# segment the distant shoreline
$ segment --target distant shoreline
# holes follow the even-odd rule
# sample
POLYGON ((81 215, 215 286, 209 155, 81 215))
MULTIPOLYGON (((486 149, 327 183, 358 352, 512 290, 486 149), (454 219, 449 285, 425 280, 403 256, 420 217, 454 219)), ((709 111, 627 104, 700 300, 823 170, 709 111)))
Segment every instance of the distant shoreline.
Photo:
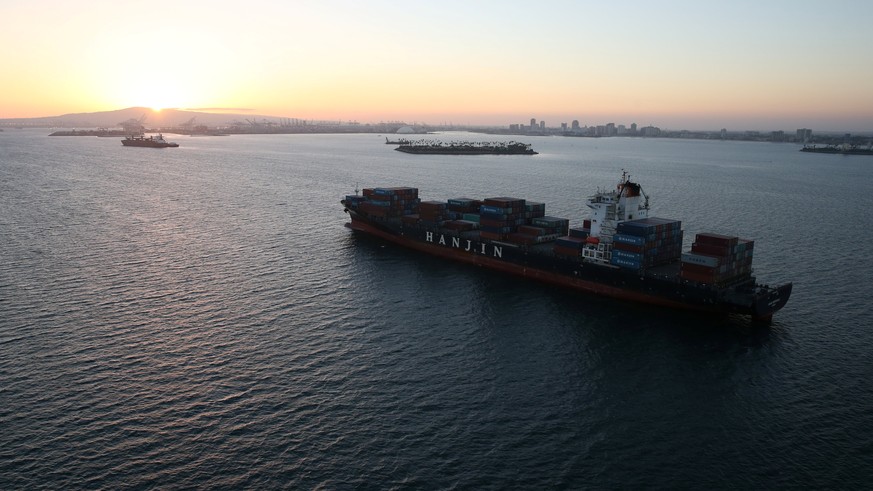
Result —
MULTIPOLYGON (((873 135, 863 134, 848 135, 842 134, 816 134, 809 140, 801 141, 781 133, 775 135, 756 132, 730 132, 724 135, 719 132, 664 131, 656 135, 644 135, 634 134, 607 136, 597 136, 568 133, 533 134, 522 132, 512 132, 495 128, 431 128, 426 131, 422 129, 413 133, 403 133, 403 136, 431 134, 441 132, 467 132, 493 135, 519 137, 558 136, 573 138, 607 139, 616 138, 643 138, 699 140, 786 143, 809 145, 846 145, 862 147, 869 146, 873 140, 873 135)), ((386 128, 312 126, 302 128, 277 128, 269 130, 261 130, 249 128, 227 128, 219 127, 198 132, 194 132, 176 127, 144 128, 142 133, 158 133, 194 136, 256 135, 323 134, 375 134, 381 136, 385 134, 399 135, 386 128)), ((129 134, 123 130, 109 130, 102 127, 92 129, 78 129, 53 131, 49 136, 125 137, 129 134)), ((14 129, 37 129, 43 126, 14 126, 14 129)))

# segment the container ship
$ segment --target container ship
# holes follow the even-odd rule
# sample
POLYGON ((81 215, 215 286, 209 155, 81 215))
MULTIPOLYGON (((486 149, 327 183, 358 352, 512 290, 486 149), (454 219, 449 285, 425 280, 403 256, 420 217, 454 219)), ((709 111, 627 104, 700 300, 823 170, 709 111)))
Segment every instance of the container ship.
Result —
POLYGON ((128 136, 121 142, 125 146, 143 147, 156 148, 179 147, 178 143, 166 141, 160 133, 159 135, 146 137, 144 136, 128 136))
POLYGON ((866 147, 868 148, 859 147, 856 145, 843 144, 838 146, 834 145, 828 145, 823 147, 819 147, 814 145, 806 145, 799 150, 802 152, 833 154, 852 155, 873 155, 873 145, 866 147))
POLYGON ((420 200, 417 187, 382 187, 368 188, 340 200, 351 219, 348 227, 418 251, 585 292, 636 302, 709 313, 746 315, 755 321, 766 322, 787 303, 792 289, 792 283, 775 286, 759 284, 752 272, 754 241, 715 233, 697 233, 689 252, 683 252, 684 233, 680 221, 649 216, 649 199, 640 186, 624 171, 615 189, 599 190, 586 201, 591 215, 578 227, 570 228, 570 219, 547 215, 544 203, 509 197, 496 197, 483 199, 454 198, 443 201, 420 200))
POLYGON ((531 145, 514 141, 508 142, 452 142, 448 143, 437 141, 409 141, 401 140, 395 150, 406 153, 417 154, 462 155, 535 155, 539 153, 532 149, 531 145))

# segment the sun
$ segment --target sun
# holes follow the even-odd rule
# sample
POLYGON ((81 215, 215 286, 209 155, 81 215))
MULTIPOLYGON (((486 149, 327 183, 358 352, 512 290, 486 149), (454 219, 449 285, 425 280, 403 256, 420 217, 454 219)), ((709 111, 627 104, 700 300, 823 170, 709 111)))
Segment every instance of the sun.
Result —
POLYGON ((165 109, 184 107, 190 103, 188 92, 183 84, 167 83, 155 80, 141 85, 130 97, 140 99, 140 105, 151 108, 154 112, 160 112, 165 109))

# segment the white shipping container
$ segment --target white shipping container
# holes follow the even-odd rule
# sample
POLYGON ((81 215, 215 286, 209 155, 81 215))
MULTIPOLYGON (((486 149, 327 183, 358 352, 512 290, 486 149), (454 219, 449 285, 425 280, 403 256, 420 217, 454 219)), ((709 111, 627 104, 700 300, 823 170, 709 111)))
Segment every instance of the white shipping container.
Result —
POLYGON ((681 261, 686 263, 715 268, 719 266, 721 261, 719 257, 693 253, 683 253, 681 257, 681 261))

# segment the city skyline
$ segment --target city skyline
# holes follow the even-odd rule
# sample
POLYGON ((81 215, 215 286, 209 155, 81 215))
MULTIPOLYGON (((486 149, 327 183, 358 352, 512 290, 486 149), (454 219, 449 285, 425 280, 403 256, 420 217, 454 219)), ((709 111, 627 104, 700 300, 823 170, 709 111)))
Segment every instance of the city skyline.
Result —
POLYGON ((0 92, 0 119, 44 117, 138 106, 236 112, 316 120, 397 121, 503 126, 536 118, 558 127, 563 122, 633 121, 639 125, 692 130, 744 129, 765 130, 811 127, 819 131, 873 131, 873 68, 868 53, 873 34, 866 26, 864 1, 843 0, 829 3, 826 11, 808 1, 736 2, 720 5, 686 1, 608 5, 592 2, 496 2, 421 4, 383 1, 358 3, 341 1, 280 3, 256 0, 239 9, 224 9, 196 0, 158 11, 137 2, 27 2, 12 0, 0 4, 4 27, 0 34, 0 54, 8 75, 0 92))
POLYGON ((873 132, 861 131, 854 134, 841 131, 815 131, 810 128, 754 130, 738 128, 711 130, 690 130, 686 128, 662 128, 651 124, 643 126, 636 123, 594 122, 582 122, 575 120, 553 124, 532 117, 527 123, 515 123, 495 125, 460 125, 440 123, 394 121, 362 122, 347 120, 309 120, 271 116, 199 112, 171 108, 159 111, 143 107, 132 107, 118 110, 88 113, 79 113, 40 118, 0 118, 0 127, 50 127, 79 129, 86 132, 88 128, 98 128, 102 131, 111 130, 133 125, 144 130, 150 128, 167 132, 179 131, 186 132, 197 126, 204 130, 209 128, 241 132, 294 132, 295 127, 301 132, 328 132, 335 131, 345 133, 357 128, 362 132, 393 132, 402 128, 415 132, 441 130, 475 131, 480 130, 492 133, 607 137, 612 136, 629 136, 710 137, 717 133, 721 138, 740 139, 766 139, 770 141, 808 141, 814 132, 819 137, 868 137, 873 132), (796 132, 798 136, 804 131, 806 136, 795 138, 785 136, 796 132))

